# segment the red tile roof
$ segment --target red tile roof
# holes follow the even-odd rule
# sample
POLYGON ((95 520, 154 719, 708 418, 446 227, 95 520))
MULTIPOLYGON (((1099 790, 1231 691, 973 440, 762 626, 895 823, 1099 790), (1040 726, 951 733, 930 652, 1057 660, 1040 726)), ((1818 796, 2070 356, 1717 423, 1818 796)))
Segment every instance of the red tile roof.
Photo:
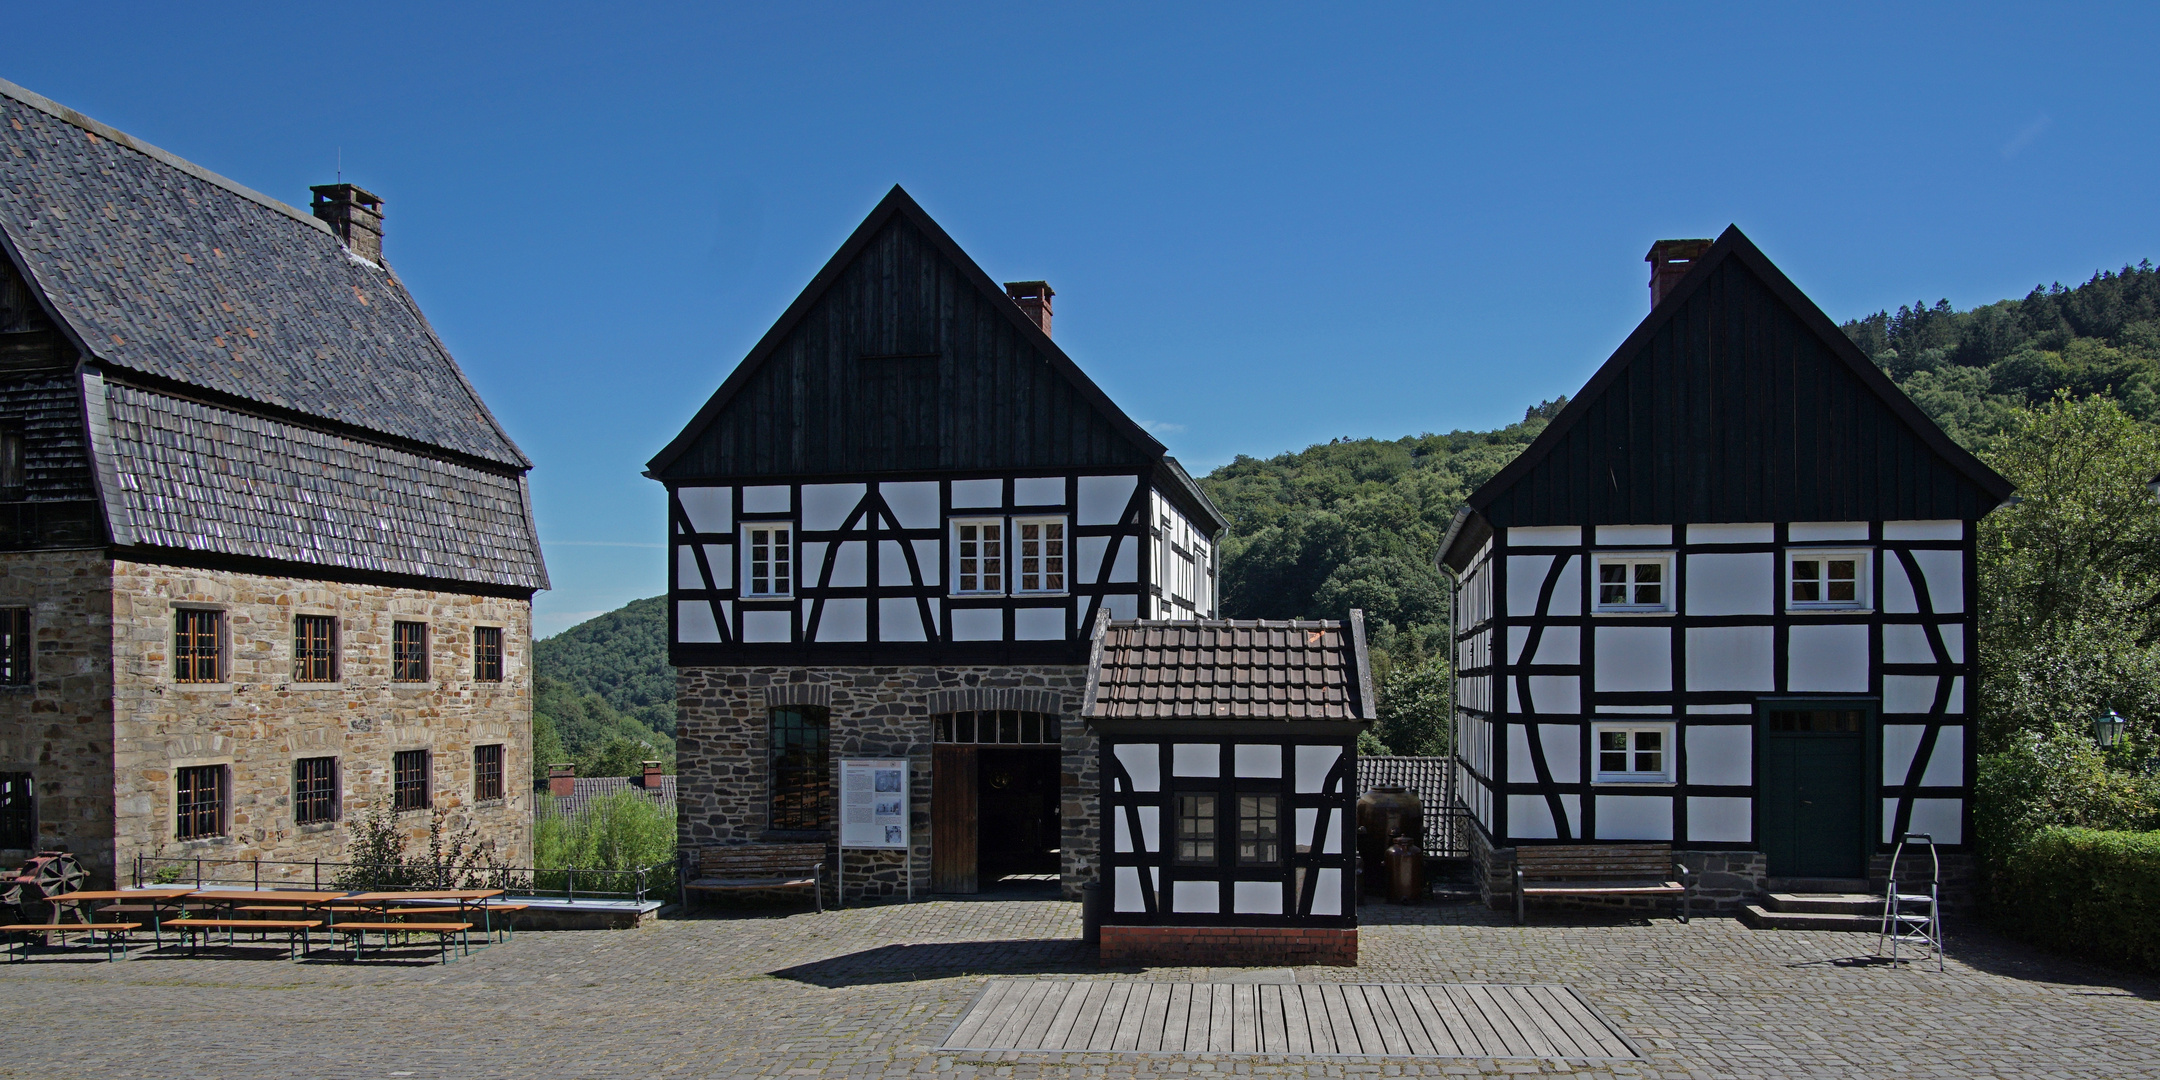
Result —
POLYGON ((1370 671, 1365 648, 1362 613, 1354 610, 1350 621, 1099 621, 1082 716, 1088 719, 1231 719, 1360 721, 1374 719, 1370 671))

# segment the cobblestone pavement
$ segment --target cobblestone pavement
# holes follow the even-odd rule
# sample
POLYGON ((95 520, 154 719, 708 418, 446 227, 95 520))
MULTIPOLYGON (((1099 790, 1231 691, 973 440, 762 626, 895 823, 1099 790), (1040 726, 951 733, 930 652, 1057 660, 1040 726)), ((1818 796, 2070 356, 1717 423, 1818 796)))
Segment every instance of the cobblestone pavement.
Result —
POLYGON ((1949 970, 1868 963, 1872 935, 1750 931, 1727 919, 1629 921, 1549 911, 1524 928, 1476 907, 1364 908, 1363 965, 1356 969, 1297 968, 1295 979, 1423 982, 1534 981, 1572 985, 1645 1050, 1648 1060, 1629 1063, 942 1053, 932 1050, 990 975, 1033 973, 1151 979, 1232 978, 1241 973, 1207 969, 1099 970, 1077 945, 1078 905, 1046 900, 937 901, 813 914, 675 919, 637 930, 526 934, 445 967, 419 962, 288 962, 257 955, 145 956, 118 965, 49 953, 0 971, 0 1077, 468 1077, 825 1076, 841 1077, 1120 1076, 1183 1073, 1286 1076, 1531 1074, 1645 1077, 2160 1077, 2160 985, 2066 962, 1954 925, 1949 970))

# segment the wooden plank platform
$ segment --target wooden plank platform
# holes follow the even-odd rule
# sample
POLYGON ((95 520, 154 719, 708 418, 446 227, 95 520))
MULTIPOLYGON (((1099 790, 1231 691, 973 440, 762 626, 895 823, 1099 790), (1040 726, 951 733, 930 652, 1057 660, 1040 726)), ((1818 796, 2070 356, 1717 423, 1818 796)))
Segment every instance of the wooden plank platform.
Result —
POLYGON ((941 1050, 1403 1057, 1641 1059, 1634 1047, 1570 988, 1555 985, 1297 983, 1155 983, 1118 980, 997 979, 990 982, 937 1049, 941 1050))

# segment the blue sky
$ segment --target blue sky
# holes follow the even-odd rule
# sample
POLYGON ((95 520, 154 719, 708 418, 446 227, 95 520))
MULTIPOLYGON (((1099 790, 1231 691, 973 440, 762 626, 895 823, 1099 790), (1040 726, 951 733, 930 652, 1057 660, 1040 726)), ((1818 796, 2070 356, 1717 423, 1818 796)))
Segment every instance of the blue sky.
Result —
POLYGON ((995 278, 1051 281, 1058 340, 1102 386, 1196 472, 1329 439, 1497 426, 1580 384, 1647 311, 1647 245, 1739 225, 1836 320, 1941 297, 1965 308, 2160 254, 2158 7, 1610 4, 1585 6, 1113 5, 120 5, 79 2, 12 10, 0 75, 264 192, 298 203, 338 170, 386 199, 386 253, 498 416, 537 464, 532 485, 555 589, 535 600, 542 635, 663 588, 661 489, 638 475, 891 185, 902 183, 995 278))

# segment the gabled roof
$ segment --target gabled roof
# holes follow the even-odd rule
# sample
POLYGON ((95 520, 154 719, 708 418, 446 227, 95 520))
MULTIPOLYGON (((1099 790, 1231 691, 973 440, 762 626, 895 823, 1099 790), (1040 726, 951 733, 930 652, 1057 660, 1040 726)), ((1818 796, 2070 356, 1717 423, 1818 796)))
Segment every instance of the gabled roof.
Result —
POLYGON ((1184 720, 1365 721, 1377 718, 1361 611, 1353 611, 1349 622, 1200 620, 1196 621, 1098 620, 1082 717, 1091 720, 1184 720))
POLYGON ((701 440, 739 394, 745 390, 856 262, 895 220, 909 224, 956 270, 967 288, 983 300, 983 308, 1008 327, 1092 408, 1134 452, 1137 460, 1161 461, 1165 448, 1121 410, 1005 293, 900 186, 895 185, 844 243, 680 433, 649 462, 647 476, 666 477, 701 440))
POLYGON ((1977 517, 2009 497, 2011 484, 1943 433, 1736 227, 1728 227, 1528 448, 1472 494, 1441 545, 1440 562, 1460 568, 1490 529, 1521 525, 1977 517))
POLYGON ((349 254, 324 222, 5 81, 0 83, 0 254, 17 265, 76 347, 106 366, 519 469, 531 466, 479 398, 394 273, 349 254))

